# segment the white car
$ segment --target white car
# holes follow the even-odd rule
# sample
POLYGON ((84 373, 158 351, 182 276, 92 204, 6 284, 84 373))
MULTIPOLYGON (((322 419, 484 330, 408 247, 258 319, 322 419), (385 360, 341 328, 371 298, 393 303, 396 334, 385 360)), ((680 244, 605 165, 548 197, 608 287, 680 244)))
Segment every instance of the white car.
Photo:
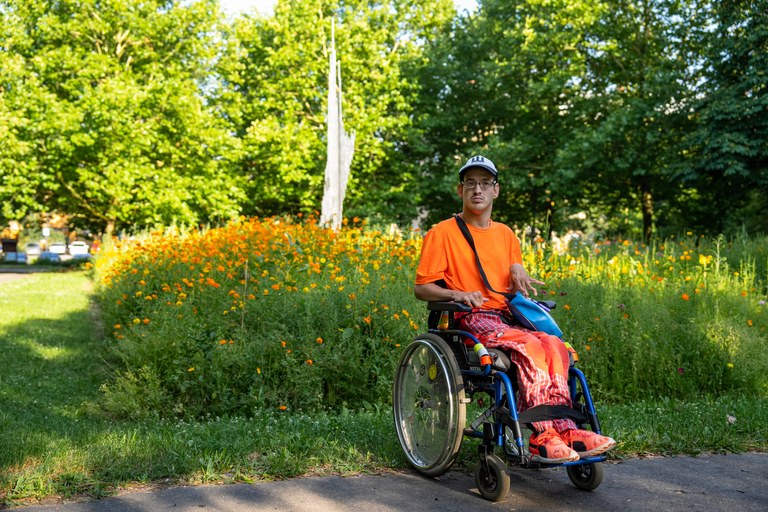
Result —
POLYGON ((69 252, 71 256, 80 255, 85 255, 89 254, 89 247, 86 242, 80 241, 75 241, 69 244, 69 252))
POLYGON ((41 246, 37 243, 27 243, 25 247, 25 252, 27 256, 39 256, 42 251, 41 250, 41 246))
POLYGON ((61 242, 53 242, 55 243, 51 243, 48 249, 51 253, 57 254, 61 255, 66 253, 67 249, 67 245, 65 243, 61 242))

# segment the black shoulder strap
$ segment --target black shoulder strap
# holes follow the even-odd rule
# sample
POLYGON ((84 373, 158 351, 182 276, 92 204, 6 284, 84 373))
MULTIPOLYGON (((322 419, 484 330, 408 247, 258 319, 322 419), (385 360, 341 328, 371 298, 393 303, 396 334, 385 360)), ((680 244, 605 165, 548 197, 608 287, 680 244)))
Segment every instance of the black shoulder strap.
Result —
POLYGON ((477 266, 481 277, 486 287, 492 292, 503 296, 508 299, 511 299, 511 295, 493 289, 490 284, 484 271, 475 246, 473 238, 466 223, 460 215, 456 215, 455 218, 459 228, 470 246, 475 255, 477 266))

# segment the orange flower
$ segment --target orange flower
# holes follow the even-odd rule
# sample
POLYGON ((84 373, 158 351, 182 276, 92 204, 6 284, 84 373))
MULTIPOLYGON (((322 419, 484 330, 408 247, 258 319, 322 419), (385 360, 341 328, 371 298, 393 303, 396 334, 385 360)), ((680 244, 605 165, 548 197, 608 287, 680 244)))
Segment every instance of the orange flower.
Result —
POLYGON ((687 293, 683 293, 681 297, 683 301, 684 300, 687 301, 691 298, 690 297, 687 293))

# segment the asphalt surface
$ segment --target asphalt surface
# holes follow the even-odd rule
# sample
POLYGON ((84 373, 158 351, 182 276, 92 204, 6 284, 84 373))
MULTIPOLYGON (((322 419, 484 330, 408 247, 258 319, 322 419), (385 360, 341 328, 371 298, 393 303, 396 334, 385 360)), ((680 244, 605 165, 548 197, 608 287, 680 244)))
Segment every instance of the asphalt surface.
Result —
POLYGON ((437 479, 425 478, 413 472, 404 472, 375 475, 302 478, 266 483, 211 485, 169 488, 155 491, 126 493, 92 502, 19 507, 12 510, 27 512, 150 512, 159 511, 192 512, 209 511, 372 512, 406 511, 410 512, 559 511, 639 511, 768 512, 768 453, 746 453, 738 454, 636 459, 606 465, 603 484, 591 492, 580 491, 573 486, 563 468, 542 470, 508 469, 512 481, 510 494, 498 504, 485 501, 476 489, 473 475, 452 471, 437 479))

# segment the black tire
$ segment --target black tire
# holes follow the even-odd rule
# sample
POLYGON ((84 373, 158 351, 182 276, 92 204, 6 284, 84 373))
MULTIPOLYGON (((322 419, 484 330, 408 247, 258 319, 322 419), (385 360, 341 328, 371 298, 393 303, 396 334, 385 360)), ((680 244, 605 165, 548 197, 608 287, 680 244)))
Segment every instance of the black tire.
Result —
POLYGON ((602 482, 604 473, 603 464, 600 462, 567 466, 567 473, 572 483, 578 488, 582 490, 589 491, 596 489, 602 482))
POLYGON ((510 487, 510 478, 506 470, 506 466, 502 460, 496 455, 488 455, 476 465, 475 472, 475 481, 481 495, 487 500, 497 502, 503 499, 509 491, 510 487))
POLYGON ((464 388, 461 373, 452 351, 443 339, 433 334, 422 334, 407 347, 400 360, 393 385, 393 407, 395 426, 401 446, 411 465, 422 474, 433 477, 445 473, 454 462, 460 450, 466 418, 466 408, 464 388))

